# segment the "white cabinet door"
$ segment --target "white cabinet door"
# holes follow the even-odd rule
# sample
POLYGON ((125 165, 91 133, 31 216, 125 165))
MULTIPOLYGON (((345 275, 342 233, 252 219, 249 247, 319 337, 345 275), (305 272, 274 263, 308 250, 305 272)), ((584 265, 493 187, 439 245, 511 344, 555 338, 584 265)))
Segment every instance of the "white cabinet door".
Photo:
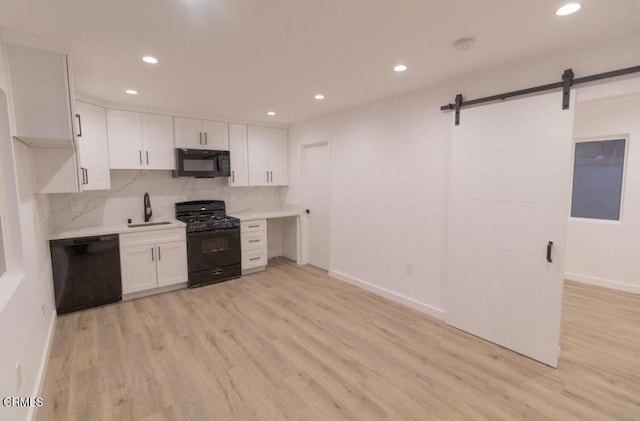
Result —
POLYGON ((70 57, 62 52, 47 51, 48 46, 46 42, 42 43, 35 38, 3 30, 3 60, 7 66, 13 110, 14 136, 38 148, 32 148, 31 152, 34 163, 34 188, 39 193, 64 193, 81 191, 79 163, 79 156, 73 121, 75 117, 75 106, 70 57))
POLYGON ((174 118, 175 134, 175 148, 182 148, 201 149, 204 143, 202 131, 202 124, 201 120, 195 119, 176 117, 174 118))
POLYGON ((269 176, 269 185, 288 185, 288 149, 287 132, 285 129, 275 128, 268 128, 268 156, 267 160, 270 173, 269 176))
POLYGON ((228 124, 224 122, 202 120, 202 130, 204 138, 203 141, 204 145, 203 146, 204 149, 219 150, 229 150, 229 141, 228 124))
POLYGON ((168 170, 175 169, 175 157, 173 130, 173 118, 169 116, 153 114, 142 114, 142 131, 144 151, 143 152, 143 166, 148 169, 168 170))
POLYGON ((185 241, 179 241, 175 242, 167 243, 157 245, 157 286, 162 287, 187 282, 188 271, 186 258, 187 254, 185 241))
POLYGON ((106 115, 106 109, 80 101, 76 103, 76 108, 79 118, 80 131, 78 135, 78 141, 81 167, 84 174, 80 174, 83 179, 82 191, 95 190, 107 190, 111 188, 110 180, 109 151, 107 138, 106 115))
POLYGON ((248 126, 248 185, 253 186, 284 185, 288 185, 288 148, 287 133, 285 129, 248 126))
POLYGON ((4 43, 6 54, 12 93, 16 137, 29 141, 41 140, 40 146, 61 144, 68 145, 73 138, 72 113, 73 103, 73 91, 70 87, 72 82, 69 76, 68 57, 58 52, 9 43, 4 43))
POLYGON ((269 185, 270 175, 267 161, 268 157, 268 131, 267 127, 248 126, 248 163, 249 167, 248 176, 249 185, 254 186, 264 186, 269 185))
POLYGON ((140 246, 120 249, 123 295, 155 288, 157 287, 156 266, 156 253, 153 246, 148 246, 140 246))
POLYGON ((107 111, 107 123, 109 150, 110 167, 113 169, 138 169, 142 168, 143 156, 141 113, 109 109, 107 111))
POLYGON ((229 186, 248 186, 248 161, 247 138, 247 126, 240 124, 229 124, 229 139, 230 155, 231 175, 229 178, 229 186))

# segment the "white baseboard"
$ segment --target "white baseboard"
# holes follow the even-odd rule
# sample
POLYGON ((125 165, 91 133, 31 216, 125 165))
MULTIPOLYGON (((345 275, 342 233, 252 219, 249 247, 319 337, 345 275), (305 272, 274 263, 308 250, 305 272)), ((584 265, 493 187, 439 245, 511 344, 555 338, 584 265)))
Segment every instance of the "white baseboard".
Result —
POLYGON ((443 320, 446 313, 444 310, 438 308, 421 302, 367 282, 334 270, 329 270, 329 276, 384 297, 396 302, 407 306, 419 311, 443 320))
POLYGON ((565 272, 564 276, 567 280, 579 282, 591 285, 599 286, 631 293, 640 294, 640 285, 636 285, 617 281, 610 280, 588 276, 569 272, 565 272))
MULTIPOLYGON (((37 376, 34 391, 31 397, 42 397, 42 393, 44 385, 45 376, 48 364, 51 347, 55 330, 55 325, 57 317, 56 311, 53 311, 45 345, 44 351, 42 355, 40 365, 37 376)), ((36 419, 38 407, 30 407, 29 411, 26 419, 32 421, 36 419)))

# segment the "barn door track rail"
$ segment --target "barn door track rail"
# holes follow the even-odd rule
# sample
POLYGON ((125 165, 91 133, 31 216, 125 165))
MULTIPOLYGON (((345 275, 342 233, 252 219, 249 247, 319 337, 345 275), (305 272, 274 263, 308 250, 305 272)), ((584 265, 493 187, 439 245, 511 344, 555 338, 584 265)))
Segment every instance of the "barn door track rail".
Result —
POLYGON ((455 110, 455 125, 460 125, 460 112, 461 108, 508 99, 508 98, 526 95, 562 88, 563 92, 562 105, 562 109, 569 109, 570 105, 570 87, 580 84, 627 75, 635 73, 640 73, 640 66, 626 68, 579 78, 574 78, 574 73, 572 69, 568 69, 563 72, 561 82, 553 83, 515 91, 494 95, 472 100, 464 100, 462 94, 456 95, 454 103, 441 106, 440 110, 444 111, 455 110))

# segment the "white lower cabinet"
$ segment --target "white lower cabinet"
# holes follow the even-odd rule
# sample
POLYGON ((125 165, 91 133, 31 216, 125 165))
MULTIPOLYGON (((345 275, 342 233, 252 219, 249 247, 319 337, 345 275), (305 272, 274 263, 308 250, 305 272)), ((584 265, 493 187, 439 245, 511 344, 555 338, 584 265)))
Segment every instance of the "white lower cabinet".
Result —
POLYGON ((187 282, 188 273, 187 264, 186 236, 184 228, 120 234, 120 253, 123 291, 124 295, 187 282))
POLYGON ((242 270, 258 268, 263 267, 267 265, 267 221, 264 219, 261 220, 247 221, 241 221, 241 241, 242 263, 242 270))
POLYGON ((160 244, 157 247, 157 285, 160 287, 182 283, 187 281, 187 258, 186 242, 182 241, 160 244))
POLYGON ((152 256, 152 250, 154 246, 136 246, 138 247, 120 248, 122 274, 123 294, 127 294, 155 288, 157 287, 157 282, 156 263, 152 256))

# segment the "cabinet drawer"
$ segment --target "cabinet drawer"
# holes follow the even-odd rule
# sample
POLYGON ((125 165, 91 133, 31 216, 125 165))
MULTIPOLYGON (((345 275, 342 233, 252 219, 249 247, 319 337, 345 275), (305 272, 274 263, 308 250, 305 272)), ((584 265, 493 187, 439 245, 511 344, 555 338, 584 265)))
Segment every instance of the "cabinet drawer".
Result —
POLYGON ((261 250, 253 250, 245 252, 242 252, 242 269, 248 269, 267 265, 267 253, 265 248, 261 250))
POLYGON ((266 231, 266 219, 261 219, 263 220, 246 221, 242 221, 241 224, 241 233, 245 233, 259 231, 266 231))
POLYGON ((257 232, 253 232, 247 233, 241 235, 241 250, 244 251, 251 250, 266 249, 267 245, 266 236, 266 232, 262 231, 257 232))
POLYGON ((147 245, 152 245, 169 242, 180 241, 186 241, 186 232, 184 228, 176 228, 174 229, 170 229, 120 234, 120 247, 123 248, 147 245))

